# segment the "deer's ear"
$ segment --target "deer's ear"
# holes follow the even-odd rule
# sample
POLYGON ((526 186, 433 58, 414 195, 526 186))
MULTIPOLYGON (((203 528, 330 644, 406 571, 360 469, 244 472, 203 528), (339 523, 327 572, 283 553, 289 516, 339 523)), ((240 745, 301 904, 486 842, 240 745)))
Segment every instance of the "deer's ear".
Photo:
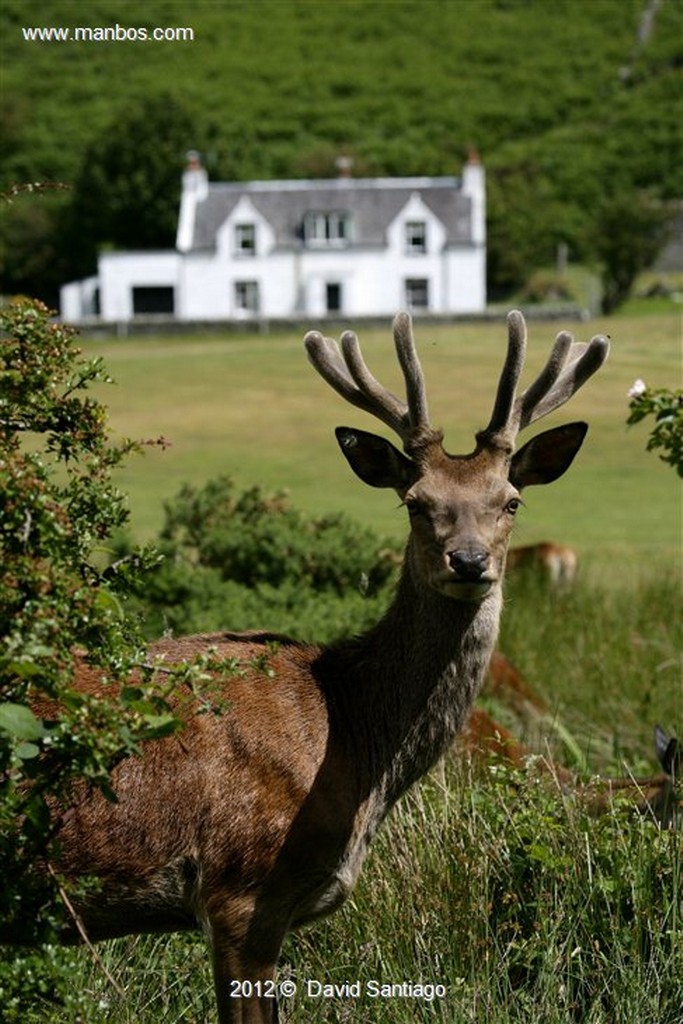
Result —
POLYGON ((405 491, 415 481, 415 467, 412 461, 400 452, 393 444, 381 437, 368 432, 346 427, 339 427, 334 431, 341 450, 357 476, 364 482, 374 487, 385 488, 392 488, 400 492, 405 491))
POLYGON ((576 422, 551 429, 534 437, 512 457, 509 475, 510 482, 520 490, 527 486, 548 483, 560 477, 569 467, 582 444, 588 428, 586 423, 576 422))

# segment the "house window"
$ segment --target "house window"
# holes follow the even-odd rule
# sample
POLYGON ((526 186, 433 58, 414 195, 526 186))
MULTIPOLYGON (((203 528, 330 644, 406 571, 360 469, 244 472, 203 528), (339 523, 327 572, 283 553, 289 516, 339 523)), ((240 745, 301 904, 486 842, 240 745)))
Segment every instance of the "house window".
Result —
POLYGON ((417 310, 429 308, 429 283, 427 279, 406 279, 405 284, 405 293, 406 305, 409 310, 417 310))
POLYGON ((342 287, 340 283, 334 282, 330 282, 326 284, 326 309, 328 313, 340 312, 342 308, 342 287))
POLYGON ((252 223, 240 223, 235 225, 235 254, 241 256, 252 256, 256 255, 256 225, 252 223))
POLYGON ((175 310, 175 296, 173 286, 133 286, 132 294, 133 315, 166 314, 173 314, 175 310))
POLYGON ((427 252, 427 224, 423 221, 408 221, 405 226, 405 236, 406 252, 409 254, 421 254, 427 252))
POLYGON ((247 315, 253 315, 259 313, 259 289, 258 282, 254 281, 237 281, 234 286, 235 290, 235 306, 238 314, 247 315))
POLYGON ((348 243, 350 236, 350 218, 348 214, 341 212, 311 212, 306 215, 304 223, 304 238, 308 245, 320 247, 341 247, 348 243))

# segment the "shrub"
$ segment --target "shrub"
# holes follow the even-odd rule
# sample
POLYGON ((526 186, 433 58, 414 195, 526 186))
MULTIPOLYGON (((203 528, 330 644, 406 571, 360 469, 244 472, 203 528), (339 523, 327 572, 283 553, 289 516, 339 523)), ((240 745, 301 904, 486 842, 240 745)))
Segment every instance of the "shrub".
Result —
POLYGON ((341 515, 318 518, 307 516, 290 506, 284 494, 267 495, 257 486, 238 495, 230 478, 220 477, 199 488, 185 486, 166 507, 166 519, 157 544, 165 559, 137 593, 146 632, 152 637, 166 628, 181 633, 227 629, 267 627, 305 639, 325 640, 362 627, 377 617, 385 588, 396 570, 397 552, 369 531, 341 515))
MULTIPOLYGON (((22 302, 8 306, 0 315, 0 557, 3 569, 0 581, 0 862, 3 884, 0 894, 0 917, 15 939, 34 942, 51 938, 65 914, 59 878, 50 865, 57 809, 82 782, 97 786, 110 796, 109 772, 116 760, 136 749, 140 740, 165 734, 179 724, 153 686, 125 691, 120 702, 75 692, 71 682, 78 657, 99 669, 111 681, 142 664, 142 640, 132 622, 122 612, 121 595, 157 558, 151 551, 139 551, 103 572, 98 559, 99 547, 128 517, 124 497, 111 483, 112 470, 142 445, 131 441, 110 442, 103 405, 84 394, 92 383, 109 380, 100 360, 82 361, 70 330, 51 321, 49 311, 39 303, 22 302), (33 711, 35 697, 50 701, 44 720, 33 711)), ((14 989, 31 974, 5 963, 0 976, 4 1012, 34 994, 14 989)), ((45 960, 33 972, 34 979, 50 971, 45 960)))
POLYGON ((529 277, 521 293, 521 297, 524 301, 533 303, 554 302, 568 302, 574 300, 575 296, 568 281, 560 274, 549 271, 538 270, 529 277))

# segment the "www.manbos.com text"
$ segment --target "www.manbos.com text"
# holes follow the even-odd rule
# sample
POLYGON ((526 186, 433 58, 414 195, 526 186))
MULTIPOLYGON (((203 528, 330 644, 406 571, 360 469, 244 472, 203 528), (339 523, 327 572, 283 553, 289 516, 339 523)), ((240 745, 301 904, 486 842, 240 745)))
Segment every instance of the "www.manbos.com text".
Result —
POLYGON ((128 26, 117 24, 108 26, 80 26, 68 27, 64 26, 22 27, 21 31, 25 41, 39 43, 55 43, 150 42, 193 42, 195 37, 192 27, 164 27, 128 26))

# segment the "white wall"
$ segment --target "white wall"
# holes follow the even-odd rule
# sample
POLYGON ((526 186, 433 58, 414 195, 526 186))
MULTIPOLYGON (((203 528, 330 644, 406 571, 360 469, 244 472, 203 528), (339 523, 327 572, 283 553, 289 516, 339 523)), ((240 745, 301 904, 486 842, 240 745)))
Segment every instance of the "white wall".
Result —
POLYGON ((178 286, 181 255, 173 251, 166 252, 148 252, 106 253, 101 255, 98 262, 99 270, 101 315, 103 320, 113 322, 126 321, 133 318, 133 287, 156 286, 174 287, 176 291, 176 313, 179 312, 177 284, 178 286))
POLYGON ((449 308, 443 312, 466 313, 484 312, 486 305, 486 280, 485 249, 478 246, 464 246, 450 248, 445 257, 445 273, 449 298, 449 308))
POLYGON ((259 287, 260 316, 274 318, 327 315, 326 284, 338 284, 341 288, 341 316, 390 316, 406 306, 405 282, 407 278, 426 279, 429 283, 429 312, 440 314, 479 312, 485 308, 485 249, 473 246, 447 248, 435 253, 407 255, 393 246, 388 250, 275 252, 269 255, 220 260, 215 253, 148 253, 104 254, 100 259, 100 276, 65 285, 61 292, 61 314, 64 321, 75 322, 94 315, 93 295, 100 284, 100 315, 105 322, 125 322, 133 318, 133 286, 166 286, 175 288, 175 316, 181 320, 230 320, 241 315, 235 304, 235 282, 256 281, 259 287))
POLYGON ((76 323, 84 319, 98 317, 96 296, 101 282, 98 276, 92 276, 88 278, 66 284, 60 290, 60 304, 61 318, 68 323, 76 323))

